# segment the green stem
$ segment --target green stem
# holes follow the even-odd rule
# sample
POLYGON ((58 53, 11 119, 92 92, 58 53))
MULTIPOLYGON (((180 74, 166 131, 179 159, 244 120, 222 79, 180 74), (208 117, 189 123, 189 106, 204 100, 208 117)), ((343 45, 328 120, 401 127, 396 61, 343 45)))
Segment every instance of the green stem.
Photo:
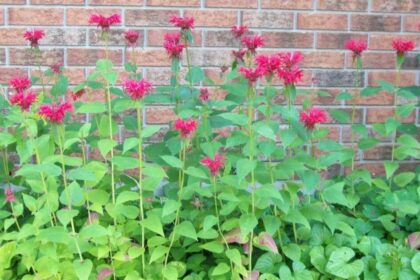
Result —
POLYGON ((45 86, 44 81, 44 76, 41 67, 42 58, 42 54, 38 46, 34 49, 36 60, 37 60, 37 64, 40 77, 41 84, 42 88, 43 94, 46 94, 45 86))
MULTIPOLYGON (((396 112, 397 111, 398 101, 398 95, 397 97, 398 90, 400 86, 401 73, 400 72, 400 67, 397 68, 396 85, 396 89, 394 95, 393 109, 394 113, 394 119, 398 120, 399 122, 399 118, 396 112)), ((391 157, 391 161, 394 162, 395 152, 396 140, 397 134, 397 130, 395 130, 392 137, 392 146, 391 157)), ((392 179, 391 177, 390 180, 392 179)))
MULTIPOLYGON (((107 108, 108 112, 109 134, 109 139, 113 142, 113 137, 112 116, 111 100, 110 87, 107 81, 106 90, 107 108)), ((115 176, 114 165, 113 160, 114 154, 114 150, 113 147, 110 151, 111 174, 111 182, 112 198, 112 202, 114 206, 116 205, 115 176)), ((116 217, 114 217, 114 225, 116 225, 116 217)))
POLYGON ((191 67, 189 51, 189 43, 187 39, 185 38, 184 40, 185 44, 185 48, 186 54, 187 64, 189 76, 189 84, 190 90, 192 93, 193 89, 193 83, 192 78, 191 67))
MULTIPOLYGON (((356 101, 359 97, 359 93, 360 81, 360 74, 361 70, 360 65, 362 63, 355 63, 357 64, 356 71, 355 83, 356 91, 355 95, 352 99, 352 113, 351 117, 350 134, 351 132, 350 139, 350 144, 353 150, 354 140, 354 135, 353 126, 355 122, 356 102, 356 101)), ((355 163, 355 157, 357 154, 356 152, 355 154, 352 158, 351 163, 351 171, 355 170, 354 169, 355 163)), ((354 194, 354 185, 353 187, 352 185, 353 192, 354 194)), ((358 59, 362 59, 360 58, 355 58, 358 59)), ((353 181, 352 184, 353 185, 353 181)))
MULTIPOLYGON (((46 202, 50 212, 50 220, 51 226, 54 226, 54 222, 57 223, 56 217, 54 211, 52 211, 52 207, 50 205, 48 197, 48 188, 46 183, 45 176, 44 172, 41 172, 40 174, 42 186, 43 186, 45 195, 46 197, 46 202)), ((41 163, 41 161, 39 152, 38 148, 35 148, 35 154, 36 162, 39 166, 41 163)))
POLYGON ((20 225, 18 221, 17 216, 15 213, 14 206, 13 207, 13 202, 10 202, 11 209, 14 220, 16 225, 18 229, 19 232, 21 230, 20 225))
MULTIPOLYGON (((142 104, 140 100, 137 105, 137 115, 138 137, 138 156, 139 164, 138 168, 139 176, 139 198, 140 218, 142 222, 144 219, 143 196, 143 185, 142 180, 143 158, 142 151, 143 153, 142 146, 142 104)), ((142 248, 145 248, 145 229, 143 223, 141 223, 141 244, 142 248)), ((144 275, 145 271, 145 254, 142 254, 142 275, 144 275)))

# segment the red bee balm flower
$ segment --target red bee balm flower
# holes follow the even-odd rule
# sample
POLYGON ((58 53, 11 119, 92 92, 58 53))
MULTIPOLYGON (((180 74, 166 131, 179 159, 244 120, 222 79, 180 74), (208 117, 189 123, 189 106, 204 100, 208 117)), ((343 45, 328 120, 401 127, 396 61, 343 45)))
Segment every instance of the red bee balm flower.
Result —
POLYGON ((345 48, 353 52, 353 58, 360 56, 361 56, 362 52, 366 50, 367 49, 367 45, 366 41, 363 40, 351 39, 345 43, 345 48))
POLYGON ((202 102, 203 102, 207 101, 209 98, 209 93, 207 88, 203 88, 201 89, 200 90, 199 100, 202 102))
POLYGON ((10 188, 9 188, 5 189, 5 191, 6 201, 11 203, 12 202, 16 201, 16 198, 15 198, 13 190, 10 188))
POLYGON ((18 93, 27 89, 31 86, 31 81, 26 77, 13 77, 9 82, 10 87, 14 88, 18 93))
POLYGON ((259 78, 263 76, 264 73, 263 73, 261 69, 257 68, 251 68, 241 67, 239 70, 240 73, 248 80, 249 84, 252 84, 256 82, 259 78))
POLYGON ((129 30, 123 33, 124 37, 126 40, 129 46, 135 46, 137 43, 139 36, 139 32, 138 32, 134 30, 129 30))
POLYGON ((314 129, 316 124, 322 123, 326 123, 328 115, 326 111, 322 109, 314 108, 310 108, 305 111, 300 112, 300 121, 304 123, 305 127, 310 130, 314 129))
POLYGON ((62 73, 62 68, 63 64, 61 63, 55 63, 51 65, 50 68, 52 72, 53 73, 58 75, 62 73))
POLYGON ((213 176, 217 176, 219 173, 221 168, 223 168, 225 159, 222 155, 216 153, 214 159, 209 158, 211 157, 206 157, 201 160, 200 163, 208 168, 213 176))
POLYGON ((111 16, 107 17, 97 14, 91 14, 89 18, 89 24, 95 24, 102 29, 102 31, 108 32, 110 28, 111 25, 113 25, 121 23, 121 18, 119 14, 112 14, 111 16))
POLYGON ((72 112, 73 110, 73 106, 71 103, 67 102, 63 102, 59 104, 45 104, 40 106, 39 111, 39 115, 44 118, 53 123, 59 124, 62 123, 65 116, 66 112, 72 112))
POLYGON ((22 92, 18 92, 11 96, 10 98, 10 102, 12 105, 16 105, 20 107, 22 111, 28 111, 30 107, 37 99, 37 95, 33 92, 30 91, 26 93, 22 92))
POLYGON ((82 88, 76 91, 77 92, 70 91, 70 97, 71 97, 73 101, 75 101, 79 100, 82 96, 86 94, 86 92, 87 92, 85 88, 82 88))
POLYGON ((194 18, 186 16, 185 17, 171 16, 169 20, 169 22, 175 26, 180 28, 183 30, 188 30, 194 28, 194 18))
POLYGON ((123 88, 127 95, 129 95, 132 100, 138 100, 142 99, 145 95, 150 93, 152 89, 152 84, 147 81, 143 79, 139 80, 141 81, 133 80, 125 80, 123 83, 123 88))
POLYGON ((236 61, 240 62, 244 62, 244 57, 246 53, 246 50, 245 49, 241 49, 239 50, 233 50, 232 53, 236 60, 236 61))
POLYGON ((164 35, 164 41, 163 45, 170 57, 173 58, 179 59, 184 48, 184 44, 180 44, 181 33, 168 33, 164 35))
POLYGON ((274 55, 270 56, 264 55, 258 55, 255 59, 257 66, 264 75, 268 75, 269 76, 273 75, 276 70, 280 67, 281 59, 279 55, 274 55))
POLYGON ((299 68, 298 63, 302 61, 303 57, 300 52, 289 52, 287 53, 280 53, 279 55, 281 62, 277 72, 279 78, 282 79, 285 85, 295 84, 302 80, 303 74, 302 70, 299 68))
POLYGON ((243 25, 238 25, 240 26, 233 26, 231 29, 231 31, 234 37, 239 39, 240 38, 248 31, 248 27, 243 25))
POLYGON ((181 119, 177 119, 174 124, 174 129, 180 132, 182 138, 187 138, 191 136, 195 131, 197 128, 197 121, 191 118, 186 120, 181 119))
POLYGON ((261 36, 255 35, 253 36, 247 36, 243 37, 241 41, 243 46, 247 48, 252 54, 255 54, 257 48, 260 47, 264 46, 264 42, 261 36))
POLYGON ((31 43, 31 47, 35 48, 38 47, 38 41, 44 37, 45 35, 44 31, 40 29, 32 29, 34 30, 29 30, 24 33, 24 38, 31 43))
POLYGON ((294 66, 295 66, 303 60, 303 56, 301 52, 297 51, 298 52, 293 52, 279 53, 278 55, 280 56, 281 62, 281 67, 284 68, 291 68, 294 66))
POLYGON ((397 52, 397 55, 401 55, 399 56, 405 55, 406 52, 414 50, 415 46, 415 45, 414 41, 408 40, 404 40, 400 38, 397 38, 392 41, 392 45, 393 49, 397 52))

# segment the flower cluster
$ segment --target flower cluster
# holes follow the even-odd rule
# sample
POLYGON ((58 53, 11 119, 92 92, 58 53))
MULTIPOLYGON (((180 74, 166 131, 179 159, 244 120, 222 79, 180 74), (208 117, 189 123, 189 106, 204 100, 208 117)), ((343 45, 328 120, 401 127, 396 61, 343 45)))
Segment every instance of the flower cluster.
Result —
POLYGON ((172 59, 180 59, 184 46, 183 44, 180 44, 181 35, 178 31, 177 33, 166 33, 164 36, 164 41, 163 46, 169 55, 172 59))
POLYGON ((16 198, 12 189, 10 188, 6 188, 4 192, 5 192, 6 201, 11 203, 16 201, 16 198))
POLYGON ((193 28, 194 28, 194 18, 186 16, 184 17, 175 16, 171 16, 169 20, 169 22, 175 26, 180 28, 183 30, 189 30, 193 28))
POLYGON ((415 44, 413 41, 409 40, 404 40, 400 38, 397 38, 392 41, 392 47, 397 53, 397 55, 402 56, 404 56, 406 52, 414 50, 415 46, 415 44))
POLYGON ((355 57, 360 57, 363 51, 364 51, 367 49, 367 45, 366 41, 363 40, 351 39, 345 42, 345 48, 353 52, 353 59, 357 58, 355 57))
POLYGON ((223 155, 216 153, 213 159, 209 157, 206 157, 201 160, 200 163, 208 168, 212 175, 213 176, 217 176, 222 168, 223 168, 225 159, 223 155))
POLYGON ((50 69, 52 73, 58 75, 62 73, 63 68, 63 64, 61 63, 55 63, 50 65, 50 69))
POLYGON ((121 23, 121 18, 119 14, 112 14, 111 16, 107 17, 103 15, 97 14, 91 14, 88 21, 90 25, 91 24, 95 24, 102 29, 103 32, 107 32, 110 30, 110 26, 113 25, 121 23))
POLYGON ((129 30, 123 33, 123 34, 126 41, 129 46, 136 46, 137 42, 139 38, 139 32, 138 32, 134 30, 129 30))
POLYGON ((86 89, 84 88, 80 88, 82 89, 79 89, 75 91, 70 91, 70 93, 69 94, 72 100, 75 101, 79 100, 82 96, 86 94, 86 89))
POLYGON ((271 56, 267 55, 258 55, 255 59, 256 64, 257 66, 264 75, 271 77, 279 68, 281 63, 281 59, 280 55, 276 54, 275 54, 271 56))
POLYGON ((39 44, 39 42, 38 41, 42 39, 45 35, 44 31, 40 29, 34 29, 32 30, 27 30, 24 34, 24 38, 28 41, 29 41, 32 48, 37 48, 39 44))
POLYGON ((303 55, 299 52, 288 52, 279 54, 281 62, 277 72, 278 77, 283 80, 284 86, 293 85, 302 80, 303 73, 298 64, 302 61, 303 55))
POLYGON ((196 130, 198 125, 197 121, 191 118, 186 120, 181 119, 177 119, 174 123, 174 129, 178 131, 181 135, 182 138, 188 138, 192 136, 192 135, 196 130))
POLYGON ((60 124, 62 123, 65 116, 66 112, 72 112, 73 110, 73 106, 71 103, 67 102, 62 102, 59 104, 45 104, 40 106, 38 114, 52 123, 56 124, 60 124))
POLYGON ((24 77, 13 77, 9 82, 10 87, 14 88, 16 92, 12 95, 10 97, 10 102, 12 105, 16 105, 20 107, 22 111, 28 111, 32 104, 37 101, 37 96, 34 92, 30 91, 25 92, 25 90, 29 89, 31 85, 31 81, 28 78, 24 77))
POLYGON ((243 37, 241 41, 243 46, 246 47, 251 54, 255 54, 258 47, 260 47, 264 46, 264 42, 262 37, 258 35, 255 35, 251 36, 247 36, 243 37))
POLYGON ((248 29, 248 27, 244 25, 240 25, 238 26, 233 26, 231 29, 231 31, 234 37, 238 39, 239 39, 247 33, 248 29))
POLYGON ((247 49, 241 49, 237 50, 233 50, 232 53, 234 57, 237 62, 244 62, 244 57, 247 51, 245 50, 247 49))
POLYGON ((201 88, 200 91, 199 100, 202 102, 206 102, 209 98, 209 93, 207 88, 201 88))
POLYGON ((245 79, 247 79, 249 84, 251 85, 255 83, 259 78, 263 76, 263 74, 264 74, 260 68, 253 68, 241 67, 239 70, 239 72, 243 75, 245 79))
POLYGON ((30 88, 31 84, 31 81, 26 77, 13 77, 9 82, 10 87, 14 88, 17 92, 20 92, 30 88))
POLYGON ((307 129, 312 130, 315 128, 316 124, 324 123, 327 121, 328 115, 326 111, 322 109, 314 108, 309 108, 305 111, 300 112, 300 121, 304 124, 307 129))
POLYGON ((142 79, 140 81, 127 79, 123 83, 123 87, 126 94, 129 95, 132 100, 138 100, 142 99, 145 95, 150 93, 152 89, 152 84, 146 80, 142 79))

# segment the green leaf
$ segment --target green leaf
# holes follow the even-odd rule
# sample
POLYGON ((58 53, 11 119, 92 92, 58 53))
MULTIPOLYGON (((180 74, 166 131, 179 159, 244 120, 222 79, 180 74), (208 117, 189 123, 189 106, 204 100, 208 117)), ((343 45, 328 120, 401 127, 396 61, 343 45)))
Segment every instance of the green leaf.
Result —
POLYGON ((270 126, 266 125, 260 125, 255 127, 255 131, 262 136, 272 140, 275 141, 276 141, 276 136, 274 132, 271 128, 270 126))
POLYGON ((218 276, 223 275, 229 272, 230 271, 230 267, 225 263, 219 263, 214 269, 212 273, 212 276, 218 276))
POLYGON ((51 95, 56 97, 60 96, 64 96, 67 94, 68 84, 68 79, 66 76, 60 75, 58 78, 58 79, 51 89, 50 94, 51 92, 51 95))
POLYGON ((195 66, 193 68, 192 66, 190 70, 187 74, 186 77, 186 81, 190 81, 190 78, 193 83, 197 83, 203 81, 205 77, 204 71, 199 67, 195 66))
POLYGON ((402 145, 407 148, 409 148, 420 149, 420 143, 413 137, 409 135, 405 134, 403 135, 401 135, 398 139, 398 143, 402 145))
POLYGON ((80 114, 87 113, 97 113, 95 114, 106 112, 107 109, 106 108, 105 104, 102 102, 96 101, 98 102, 84 103, 78 108, 77 113, 82 113, 80 114))
POLYGON ((165 203, 162 210, 162 217, 164 217, 175 213, 181 206, 181 204, 177 201, 169 199, 165 202, 165 203))
POLYGON ((353 99, 352 95, 348 92, 342 92, 338 94, 335 98, 336 101, 344 101, 342 100, 346 101, 351 100, 353 99))
POLYGON ((376 146, 380 141, 375 138, 364 138, 359 140, 358 145, 361 150, 367 150, 372 148, 376 146))
POLYGON ((84 197, 83 192, 79 184, 75 181, 74 181, 67 187, 67 191, 63 190, 60 196, 60 202, 64 204, 65 205, 70 205, 70 203, 68 195, 70 196, 72 206, 82 206, 84 203, 84 197))
POLYGON ((344 182, 340 182, 327 187, 323 190, 323 192, 324 198, 327 202, 335 204, 339 204, 344 206, 348 206, 348 202, 343 192, 344 184, 344 182))
POLYGON ((417 252, 411 260, 411 266, 414 271, 418 274, 420 275, 420 252, 417 252))
POLYGON ((82 228, 79 235, 81 239, 85 239, 88 240, 92 238, 96 238, 105 236, 109 235, 109 231, 104 227, 98 224, 91 224, 82 228))
POLYGON ((285 256, 294 261, 299 261, 301 256, 301 251, 300 247, 296 244, 294 243, 292 243, 282 247, 282 250, 285 255, 285 256))
POLYGON ((123 146, 123 154, 137 146, 139 142, 137 138, 132 137, 125 139, 123 146))
POLYGON ((208 177, 204 171, 202 169, 195 167, 189 166, 185 172, 185 173, 191 176, 203 179, 207 179, 208 177))
POLYGON ((217 241, 210 241, 212 242, 207 242, 199 247, 213 253, 219 254, 223 252, 225 248, 224 248, 223 244, 217 241))
POLYGON ((409 117, 410 115, 416 107, 416 104, 404 104, 406 105, 401 105, 397 107, 396 112, 398 116, 405 118, 405 117, 409 117))
POLYGON ((364 88, 361 92, 361 96, 366 97, 370 96, 375 95, 381 91, 382 89, 379 87, 366 87, 368 88, 364 88))
POLYGON ((77 210, 72 209, 72 210, 65 208, 66 209, 62 209, 56 212, 57 216, 57 217, 62 225, 65 227, 69 224, 72 219, 78 215, 79 211, 77 210))
POLYGON ((311 249, 310 254, 310 259, 311 263, 319 272, 324 273, 325 273, 325 268, 327 261, 324 254, 324 248, 321 246, 315 246, 311 249))
POLYGON ((342 278, 347 279, 359 276, 363 272, 364 265, 363 261, 359 260, 354 261, 349 263, 349 262, 355 255, 354 251, 350 248, 346 247, 342 247, 337 249, 332 252, 326 265, 326 272, 331 274, 342 278))
POLYGON ((389 179, 393 176, 394 172, 399 168, 399 164, 397 162, 385 161, 384 164, 384 166, 386 174, 386 178, 389 179))
POLYGON ((290 223, 295 223, 300 224, 308 228, 309 229, 311 228, 308 220, 298 209, 294 208, 290 209, 286 216, 283 217, 283 220, 290 223))
POLYGON ((120 170, 124 170, 138 168, 139 164, 139 160, 137 158, 118 156, 114 156, 111 160, 120 170))
POLYGON ((33 213, 37 212, 37 200, 31 196, 27 195, 24 193, 23 192, 22 196, 25 206, 33 213))
POLYGON ((68 179, 73 180, 94 181, 96 180, 96 177, 94 173, 84 167, 79 167, 81 168, 72 169, 68 174, 68 179))
POLYGON ((258 220, 256 218, 253 214, 242 214, 239 220, 240 228, 242 237, 243 236, 245 236, 252 232, 257 225, 258 224, 258 220))
POLYGON ((111 71, 113 67, 113 63, 109 60, 105 59, 98 59, 96 63, 96 70, 100 72, 106 72, 111 71))
POLYGON ((138 192, 128 191, 122 191, 118 196, 116 200, 116 204, 122 204, 129 201, 138 201, 139 199, 139 194, 138 192))
POLYGON ((384 80, 380 80, 379 79, 378 84, 381 86, 383 91, 386 91, 392 93, 396 91, 396 87, 392 84, 384 80))
POLYGON ((403 187, 410 183, 415 177, 416 176, 415 173, 411 172, 404 172, 399 174, 394 177, 394 183, 400 187, 403 187))
POLYGON ((73 261, 73 266, 76 274, 79 280, 88 280, 92 270, 93 266, 92 262, 90 259, 86 259, 82 261, 78 260, 73 261))
POLYGON ((241 126, 243 126, 247 125, 248 121, 248 119, 246 115, 235 113, 223 113, 218 116, 230 121, 234 124, 241 126))
POLYGON ((237 174, 239 180, 241 181, 250 173, 256 168, 257 164, 258 163, 254 160, 244 159, 239 159, 236 164, 237 174))
POLYGON ((14 242, 10 242, 3 244, 0 248, 0 266, 2 269, 2 273, 3 271, 3 269, 9 268, 11 260, 14 255, 16 246, 16 243, 14 242))
POLYGON ((144 127, 142 131, 142 138, 147 138, 152 136, 156 133, 162 128, 161 126, 153 125, 149 125, 145 127, 144 127))
POLYGON ((331 109, 333 110, 329 110, 329 112, 332 118, 334 118, 337 122, 342 123, 347 123, 349 120, 349 114, 345 111, 338 109, 331 109))
POLYGON ((183 163, 181 160, 173 156, 167 155, 163 156, 160 157, 170 166, 175 168, 182 169, 184 164, 183 163))
POLYGON ((190 221, 185 221, 177 225, 177 226, 175 230, 179 235, 190 238, 196 240, 197 240, 197 234, 195 229, 193 225, 190 221))
POLYGON ((15 137, 11 134, 6 132, 0 132, 0 146, 6 147, 7 146, 16 142, 16 141, 15 137))
POLYGON ((120 98, 116 100, 115 99, 114 104, 112 110, 116 113, 120 113, 124 111, 136 108, 136 104, 133 100, 126 98, 120 98))
POLYGON ((275 253, 269 252, 264 254, 259 257, 255 264, 254 270, 264 273, 277 273, 277 272, 279 268, 279 264, 281 263, 282 259, 281 255, 275 253))
POLYGON ((166 255, 169 250, 169 248, 162 246, 157 246, 152 252, 150 257, 149 264, 150 264, 161 258, 166 255))
POLYGON ((119 144, 114 140, 108 139, 103 139, 99 141, 98 142, 97 144, 101 154, 104 158, 106 158, 108 153, 116 146, 119 144))
POLYGON ((160 219, 157 215, 153 214, 150 214, 145 220, 141 221, 141 222, 145 228, 149 229, 149 230, 158 234, 164 237, 164 234, 162 224, 160 219))

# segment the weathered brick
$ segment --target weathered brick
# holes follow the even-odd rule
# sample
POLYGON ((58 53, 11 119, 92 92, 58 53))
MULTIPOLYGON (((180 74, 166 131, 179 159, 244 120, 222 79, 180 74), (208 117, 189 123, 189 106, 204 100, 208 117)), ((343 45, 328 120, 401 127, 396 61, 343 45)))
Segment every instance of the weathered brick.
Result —
MULTIPOLYGON (((354 79, 357 71, 339 71, 315 70, 314 77, 318 86, 323 87, 352 87, 354 84, 354 79)), ((364 86, 364 79, 362 79, 365 73, 361 72, 360 77, 361 85, 364 86)))
POLYGON ((372 10, 376 12, 399 12, 416 13, 420 12, 420 0, 385 0, 387 1, 379 0, 372 0, 372 10))
POLYGON ((66 22, 68 25, 85 26, 89 25, 88 21, 90 15, 95 13, 100 14, 107 16, 108 16, 115 13, 120 14, 121 14, 121 10, 113 8, 114 9, 108 8, 110 9, 104 8, 67 8, 66 15, 66 22))
MULTIPOLYGON (((126 40, 125 40, 123 35, 124 29, 112 29, 109 33, 109 37, 108 42, 109 46, 125 46, 126 44, 126 40)), ((91 30, 89 30, 89 45, 94 46, 104 46, 106 45, 106 41, 102 38, 101 34, 101 30, 95 29, 91 30)), ((144 39, 144 35, 142 30, 135 30, 139 32, 138 46, 143 46, 144 39)))
MULTIPOLYGON (((84 66, 91 65, 95 65, 97 60, 100 59, 105 58, 105 49, 96 49, 76 48, 78 49, 72 48, 67 49, 67 61, 68 65, 77 66, 79 65, 84 66)), ((122 51, 118 50, 110 49, 109 52, 109 59, 116 65, 122 65, 122 51)))
POLYGON ((317 48, 324 49, 344 49, 345 42, 351 39, 362 39, 366 41, 367 42, 368 37, 369 36, 358 33, 325 33, 321 32, 317 34, 317 48))
POLYGON ((418 58, 417 57, 418 54, 407 54, 406 57, 402 67, 402 69, 411 70, 416 70, 414 69, 420 70, 420 63, 418 58))
POLYGON ((352 1, 344 0, 318 0, 317 7, 320 10, 326 10, 347 11, 366 11, 368 7, 368 0, 350 0, 352 1))
MULTIPOLYGON (((363 121, 363 117, 364 113, 362 108, 356 108, 355 111, 355 123, 359 123, 363 121)), ((349 116, 351 116, 352 112, 352 108, 336 108, 334 109, 338 109, 348 113, 349 116)), ((340 123, 340 124, 342 123, 335 120, 331 117, 330 118, 330 123, 336 123, 334 124, 340 123)), ((351 122, 350 118, 347 122, 345 122, 346 124, 351 123, 351 122)))
MULTIPOLYGON (((364 52, 362 56, 362 60, 363 68, 366 69, 394 69, 395 67, 395 58, 393 54, 391 53, 364 52)), ((352 54, 348 53, 347 58, 346 64, 347 68, 356 68, 355 62, 354 64, 353 62, 353 58, 352 54)))
MULTIPOLYGON (((147 45, 148 47, 153 46, 162 47, 164 39, 164 35, 167 33, 173 33, 178 31, 168 29, 164 29, 160 28, 158 29, 151 29, 147 30, 147 45)), ((192 33, 193 38, 193 42, 192 46, 201 46, 202 40, 202 33, 201 31, 193 30, 192 33)))
POLYGON ((216 7, 235 8, 245 8, 250 9, 257 8, 257 0, 206 0, 205 2, 205 6, 208 7, 216 7))
POLYGON ((23 37, 23 35, 26 29, 22 28, 15 28, 9 27, 7 28, 1 28, 0 31, 0 45, 27 45, 26 41, 23 37))
POLYGON ((234 38, 234 37, 230 31, 207 31, 204 33, 205 37, 205 46, 208 47, 238 47, 240 44, 240 42, 234 38))
MULTIPOLYGON (((151 67, 146 68, 146 72, 145 76, 149 82, 150 81, 153 85, 169 85, 172 73, 172 70, 168 67, 156 67, 158 68, 151 67)), ((182 68, 181 67, 180 76, 180 80, 185 81, 185 76, 187 71, 186 67, 182 68)))
POLYGON ((127 9, 125 13, 125 19, 126 25, 135 26, 172 26, 169 22, 169 18, 173 15, 179 15, 179 11, 175 10, 155 10, 133 9, 127 9))
POLYGON ((83 0, 31 0, 31 5, 58 5, 56 4, 63 5, 83 5, 85 1, 83 0))
POLYGON ((26 0, 0 0, 0 4, 11 4, 15 5, 26 4, 26 0))
MULTIPOLYGON (((170 66, 171 64, 169 57, 163 48, 161 49, 157 49, 159 50, 154 49, 136 50, 135 54, 138 66, 170 66)), ((130 60, 131 62, 131 57, 132 53, 127 51, 126 56, 126 60, 130 60)))
MULTIPOLYGON (((342 91, 341 89, 333 88, 316 88, 318 89, 309 90, 308 88, 308 94, 302 95, 297 95, 295 104, 300 105, 301 105, 304 100, 310 100, 312 104, 317 105, 339 105, 341 101, 336 101, 335 98, 342 91), (319 96, 318 93, 319 91, 327 92, 331 96, 319 96)), ((283 95, 278 95, 278 96, 283 98, 283 95)))
MULTIPOLYGON (((368 82, 369 86, 378 86, 378 81, 383 80, 387 81, 391 83, 396 84, 396 79, 397 75, 396 71, 390 71, 386 72, 380 71, 370 71, 368 74, 368 82)), ((412 72, 401 72, 400 81, 400 86, 410 86, 415 84, 416 82, 416 73, 412 72)))
MULTIPOLYGON (((40 63, 40 59, 34 53, 31 49, 27 48, 22 49, 20 48, 9 48, 9 55, 10 65, 37 65, 40 63)), ((40 64, 49 66, 55 63, 60 62, 64 60, 64 50, 56 48, 54 49, 41 49, 42 58, 40 64)))
POLYGON ((198 27, 231 27, 237 23, 237 14, 235 11, 207 10, 189 10, 184 13, 188 16, 194 17, 195 21, 195 25, 198 27))
POLYGON ((372 15, 352 15, 351 22, 351 29, 357 31, 375 31, 392 32, 396 32, 400 31, 401 27, 401 17, 399 16, 372 15))
POLYGON ((21 67, 17 68, 9 67, 0 67, 0 83, 3 84, 8 84, 11 78, 18 76, 24 76, 22 77, 28 76, 28 71, 24 69, 21 67))
POLYGON ((86 30, 82 29, 70 28, 54 28, 45 30, 46 36, 40 42, 44 45, 76 45, 78 46, 86 44, 86 30))
POLYGON ((0 65, 4 65, 6 62, 6 49, 4 48, 0 48, 0 65))
POLYGON ((344 14, 337 14, 315 13, 298 13, 297 26, 300 29, 309 29, 332 30, 347 30, 348 20, 348 16, 344 14))
POLYGON ((149 124, 167 124, 170 122, 174 121, 177 117, 174 112, 172 107, 164 106, 166 107, 160 106, 152 106, 154 107, 150 107, 146 108, 146 123, 149 124))
POLYGON ((258 28, 264 28, 287 29, 292 29, 293 25, 294 17, 292 13, 286 12, 270 12, 272 11, 264 12, 260 12, 256 13, 255 11, 247 11, 243 12, 242 19, 242 23, 247 26, 253 28, 253 27, 258 28))
POLYGON ((418 41, 416 40, 420 40, 420 36, 418 35, 402 35, 380 34, 372 34, 370 35, 369 44, 370 44, 369 49, 376 50, 393 50, 392 45, 393 38, 394 39, 398 37, 406 40, 412 40, 416 42, 418 41))
MULTIPOLYGON (((394 109, 391 107, 383 107, 377 108, 379 107, 376 107, 372 108, 368 108, 367 113, 367 123, 383 123, 386 119, 394 116, 394 109)), ((402 122, 405 123, 409 123, 414 121, 415 119, 415 112, 414 112, 409 116, 405 118, 399 120, 402 122)))
POLYGON ((363 156, 364 160, 381 160, 390 159, 391 157, 392 150, 392 146, 390 145, 378 145, 371 149, 363 151, 363 156))
POLYGON ((264 40, 266 47, 281 48, 312 48, 314 40, 314 34, 309 32, 262 32, 262 36, 264 40))
POLYGON ((89 5, 102 5, 125 6, 143 6, 145 1, 146 0, 89 0, 89 5))
MULTIPOLYGON (((84 68, 72 67, 63 67, 63 74, 67 76, 69 79, 69 84, 73 85, 82 83, 85 79, 85 73, 84 68)), ((31 77, 32 75, 36 76, 39 76, 39 70, 37 69, 32 69, 31 73, 31 77)), ((55 82, 53 80, 45 79, 44 83, 51 85, 55 82)), ((41 81, 38 81, 37 85, 41 85, 41 81)))
POLYGON ((303 61, 302 66, 306 68, 343 68, 344 64, 344 53, 340 53, 322 52, 316 51, 318 52, 305 52, 303 61))
POLYGON ((281 0, 283 1, 275 0, 262 0, 261 4, 262 8, 267 9, 280 9, 303 10, 307 10, 312 9, 313 4, 313 0, 298 0, 300 1, 292 0, 281 0))
POLYGON ((200 6, 200 0, 148 0, 147 3, 148 6, 160 6, 179 7, 195 7, 200 6))
MULTIPOLYGON (((356 95, 355 90, 350 90, 351 94, 355 97, 355 104, 360 105, 392 105, 394 97, 393 94, 386 92, 380 92, 374 95, 366 97, 367 96, 360 96, 360 92, 359 91, 356 95)), ((353 101, 351 100, 345 102, 347 105, 351 106, 351 105, 353 101)))
POLYGON ((221 66, 227 64, 231 53, 230 51, 221 50, 209 49, 205 50, 201 49, 192 49, 190 53, 191 55, 191 64, 195 65, 211 67, 212 66, 221 66))
POLYGON ((417 16, 411 15, 403 17, 403 21, 404 25, 403 26, 403 31, 408 32, 419 32, 420 30, 420 16, 416 15, 417 16))
POLYGON ((9 20, 9 24, 16 25, 59 25, 63 24, 64 14, 64 10, 56 8, 24 8, 19 7, 19 8, 8 8, 9 20))

